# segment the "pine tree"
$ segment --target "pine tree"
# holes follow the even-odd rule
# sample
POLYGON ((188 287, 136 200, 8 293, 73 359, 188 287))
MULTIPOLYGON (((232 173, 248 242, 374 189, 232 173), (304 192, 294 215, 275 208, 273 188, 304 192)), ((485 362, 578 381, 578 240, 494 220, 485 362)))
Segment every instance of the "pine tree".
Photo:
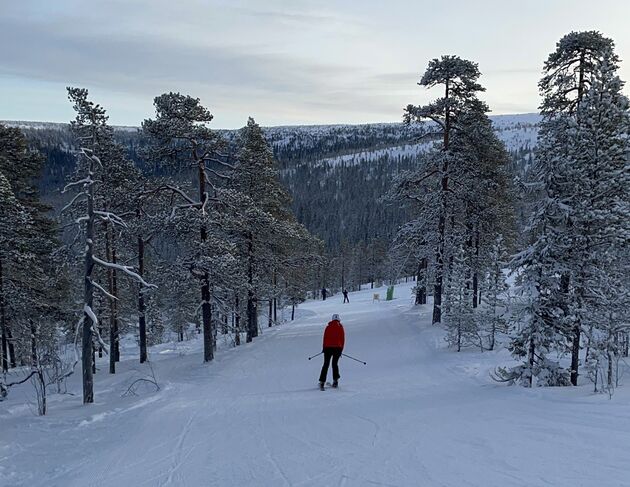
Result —
POLYGON ((40 330, 41 325, 49 328, 53 327, 52 315, 65 304, 63 295, 49 292, 51 282, 55 280, 53 253, 59 246, 56 236, 56 226, 49 216, 50 207, 41 202, 38 183, 43 164, 43 158, 28 147, 26 139, 19 129, 0 126, 0 170, 5 176, 16 200, 25 213, 28 223, 14 227, 16 248, 8 250, 3 263, 4 282, 8 285, 4 287, 5 327, 5 342, 8 348, 9 360, 4 361, 3 366, 15 365, 18 360, 22 362, 30 361, 24 358, 32 356, 33 334, 53 339, 54 333, 50 330, 40 330), (7 315, 11 317, 9 326, 7 315))
POLYGON ((190 253, 182 262, 201 282, 201 307, 204 341, 204 362, 211 361, 214 356, 214 334, 212 320, 211 285, 211 274, 219 276, 224 265, 228 268, 229 250, 224 247, 222 238, 213 239, 213 235, 218 217, 212 207, 217 199, 212 196, 215 189, 213 179, 226 177, 219 170, 229 166, 222 151, 225 145, 220 137, 206 125, 214 118, 208 109, 202 106, 199 99, 177 93, 165 93, 155 98, 156 120, 147 119, 143 123, 143 131, 148 137, 152 145, 151 159, 161 164, 169 162, 185 167, 196 174, 198 193, 196 198, 191 197, 181 190, 174 191, 184 202, 176 207, 179 223, 179 229, 192 237, 190 233, 191 225, 196 225, 199 233, 198 241, 189 246, 190 253))
POLYGON ((64 191, 78 187, 80 189, 65 208, 76 213, 74 223, 80 228, 77 237, 82 235, 85 243, 84 260, 84 278, 83 315, 77 326, 82 328, 83 403, 90 403, 94 402, 93 379, 94 354, 93 335, 97 338, 101 347, 106 348, 99 334, 99 322, 94 304, 95 291, 100 291, 106 298, 115 300, 116 296, 109 293, 97 280, 96 267, 104 270, 115 269, 122 272, 136 280, 146 287, 155 287, 145 282, 130 266, 122 265, 101 259, 96 255, 97 243, 101 241, 96 222, 109 223, 123 227, 127 225, 120 216, 103 208, 103 201, 99 193, 103 176, 109 169, 108 165, 112 158, 112 129, 107 125, 108 118, 105 109, 89 100, 87 89, 68 88, 68 96, 77 114, 75 119, 71 123, 71 127, 81 146, 80 152, 81 158, 77 167, 77 179, 67 185, 64 191))
POLYGON ((571 287, 570 313, 574 320, 587 335, 590 353, 586 358, 591 374, 600 367, 594 364, 605 364, 606 376, 604 388, 610 392, 614 387, 613 370, 622 354, 621 342, 630 329, 628 284, 629 266, 627 247, 630 225, 628 220, 630 175, 628 156, 630 152, 630 103, 622 93, 623 83, 618 76, 615 58, 603 60, 599 70, 593 77, 590 85, 577 109, 573 138, 576 142, 571 149, 576 186, 572 204, 572 264, 569 268, 571 287))
POLYGON ((277 299, 277 287, 278 277, 287 279, 293 268, 297 264, 294 258, 295 242, 299 240, 306 249, 312 247, 312 239, 303 227, 296 222, 290 210, 290 197, 286 189, 280 184, 277 163, 260 127, 251 117, 239 135, 239 151, 229 188, 242 196, 235 204, 236 216, 232 230, 237 239, 245 267, 244 271, 247 281, 247 333, 246 342, 250 341, 258 335, 258 305, 262 296, 266 294, 271 297, 271 321, 273 321, 273 299, 277 299))
MULTIPOLYGON (((605 241, 618 239, 624 234, 623 209, 627 197, 620 188, 626 181, 618 181, 627 166, 627 100, 621 93, 622 84, 616 75, 618 61, 612 41, 595 32, 573 32, 562 38, 545 64, 545 73, 539 85, 543 97, 541 125, 533 175, 536 203, 530 225, 533 244, 514 261, 514 267, 522 272, 527 283, 525 290, 534 294, 522 299, 533 300, 530 311, 535 317, 529 319, 540 326, 530 328, 531 333, 550 338, 542 347, 563 355, 568 339, 571 358, 570 383, 577 386, 582 333, 595 325, 588 325, 588 296, 597 295, 601 291, 590 286, 603 281, 587 274, 605 263, 607 250, 603 244, 598 246, 595 227, 607 228, 614 237, 605 241), (544 316, 544 320, 536 320, 535 315, 544 316)), ((554 363, 550 376, 558 379, 558 383, 565 383, 564 376, 554 363)), ((537 339, 531 335, 527 340, 534 343, 537 339)), ((546 377, 541 383, 554 383, 546 377)))
POLYGON ((8 271, 17 269, 20 263, 30 259, 30 255, 20 239, 20 228, 31 223, 27 211, 20 203, 15 196, 8 179, 0 171, 0 206, 2 210, 0 214, 0 323, 1 341, 0 352, 3 373, 7 372, 10 364, 15 367, 15 355, 10 352, 10 341, 11 336, 9 328, 8 308, 10 299, 16 299, 16 287, 8 271))
POLYGON ((437 126, 431 135, 440 136, 442 140, 439 151, 432 155, 429 167, 410 182, 416 187, 428 178, 437 177, 438 181, 437 193, 429 204, 436 222, 430 225, 436 225, 434 238, 435 254, 433 324, 441 321, 445 258, 448 220, 452 214, 451 208, 449 178, 452 171, 453 155, 450 145, 453 134, 458 128, 461 115, 476 98, 476 93, 485 89, 476 82, 480 75, 477 64, 454 56, 443 56, 431 61, 419 84, 429 88, 440 85, 444 86, 444 96, 425 106, 420 107, 409 105, 405 113, 405 120, 408 124, 413 121, 431 120, 437 126))

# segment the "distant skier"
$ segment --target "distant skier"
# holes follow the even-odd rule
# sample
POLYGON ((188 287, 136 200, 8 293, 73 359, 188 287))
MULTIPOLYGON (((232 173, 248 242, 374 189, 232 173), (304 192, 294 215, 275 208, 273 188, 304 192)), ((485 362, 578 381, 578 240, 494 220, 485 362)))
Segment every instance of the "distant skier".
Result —
POLYGON ((345 336, 344 329, 340 321, 338 314, 333 314, 332 319, 326 327, 323 338, 323 347, 324 361, 319 380, 320 389, 324 391, 324 388, 331 359, 332 359, 333 377, 333 382, 332 387, 336 388, 340 377, 338 365, 338 362, 342 354, 345 342, 345 336))
POLYGON ((324 300, 326 300, 327 295, 327 291, 325 287, 323 287, 321 291, 323 301, 324 300))
POLYGON ((345 289, 342 291, 344 298, 343 303, 349 303, 348 293, 347 289, 345 289))

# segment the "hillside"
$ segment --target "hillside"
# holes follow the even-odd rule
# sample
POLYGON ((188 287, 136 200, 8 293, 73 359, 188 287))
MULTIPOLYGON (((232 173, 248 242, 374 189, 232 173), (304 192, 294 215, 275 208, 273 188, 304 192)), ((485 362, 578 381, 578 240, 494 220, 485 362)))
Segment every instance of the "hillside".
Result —
MULTIPOLYGON (((292 126, 266 127, 265 133, 280 165, 282 180, 293 196, 293 209, 298 219, 313 233, 322 238, 329 248, 334 249, 343 243, 369 242, 376 239, 390 241, 401 223, 407 219, 403 209, 387 205, 379 201, 389 187, 391 180, 397 173, 414 167, 432 142, 417 143, 426 128, 418 125, 384 124, 292 126)), ((47 159, 41 187, 48 200, 58 205, 58 190, 64 185, 74 166, 76 146, 66 124, 10 121, 2 123, 22 128, 32 145, 42 152, 47 159)), ((539 116, 535 114, 501 115, 491 117, 498 134, 512 155, 512 172, 518 176, 527 170, 536 141, 539 116)), ((126 146, 132 159, 143 168, 143 162, 138 153, 144 142, 136 127, 115 127, 117 139, 126 146)), ((238 132, 223 130, 222 135, 232 141, 238 132)))

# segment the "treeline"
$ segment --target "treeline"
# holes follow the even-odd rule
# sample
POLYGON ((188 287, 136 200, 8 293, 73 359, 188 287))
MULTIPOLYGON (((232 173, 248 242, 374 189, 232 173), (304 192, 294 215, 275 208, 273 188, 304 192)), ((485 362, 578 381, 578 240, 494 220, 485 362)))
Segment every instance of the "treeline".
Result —
POLYGON ((630 118, 628 99, 623 93, 613 41, 595 31, 570 33, 561 39, 546 61, 539 86, 542 99, 540 131, 535 153, 521 152, 511 162, 488 122, 488 107, 476 97, 483 89, 477 64, 451 55, 431 61, 420 83, 424 87, 439 87, 444 95, 426 106, 409 106, 404 114, 408 123, 431 120, 437 128, 434 135, 441 139, 416 170, 400 175, 389 195, 394 201, 406 201, 413 217, 397 234, 396 246, 411 252, 418 266, 417 304, 425 304, 427 294, 433 293, 433 322, 446 325, 449 341, 458 351, 468 345, 493 350, 499 334, 521 365, 497 369, 496 380, 531 385, 577 385, 579 375, 587 375, 597 390, 611 391, 618 384, 620 359, 628 356, 630 323, 629 316, 630 263, 628 245, 630 234, 629 190, 630 118), (509 294, 504 269, 510 268, 515 284, 516 295, 509 294), (509 166, 520 168, 519 178, 509 177, 509 166))
POLYGON ((2 334, 1 360, 4 373, 0 388, 4 397, 12 385, 5 377, 9 368, 28 364, 30 372, 18 382, 34 379, 42 415, 46 412, 46 388, 55 385, 59 390, 81 361, 84 403, 93 402, 96 355, 109 354, 109 373, 116 373, 121 334, 131 332, 138 337, 140 363, 147 361, 149 342, 160 342, 162 334, 171 331, 181 340, 192 322, 203 336, 204 361, 212 361, 218 340, 225 340, 234 346, 254 339, 263 327, 277 323, 277 309, 295 306, 305 299, 322 265, 323 245, 292 216, 290 195, 280 183, 278 165, 260 127, 252 120, 229 141, 208 127, 213 115, 195 98, 171 92, 155 98, 155 117, 144 121, 142 128, 146 143, 138 153, 146 166, 178 177, 147 175, 128 157, 128 151, 116 140, 104 108, 88 99, 87 89, 68 88, 68 94, 77 116, 70 125, 79 152, 73 175, 62 190, 65 198, 58 223, 49 218, 49 208, 41 203, 37 185, 43 157, 29 149, 19 129, 0 127, 0 192, 2 211, 0 231, 0 322, 2 334), (268 306, 268 322, 258 322, 268 306))

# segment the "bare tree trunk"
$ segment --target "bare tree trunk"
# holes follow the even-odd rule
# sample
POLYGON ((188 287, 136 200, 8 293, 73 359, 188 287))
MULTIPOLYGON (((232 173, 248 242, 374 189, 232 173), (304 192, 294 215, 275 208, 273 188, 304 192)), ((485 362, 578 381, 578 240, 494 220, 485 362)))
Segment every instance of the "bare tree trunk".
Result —
POLYGON ((580 342, 581 334, 581 327, 579 322, 574 325, 573 330, 573 334, 571 352, 571 369, 570 380, 572 385, 577 386, 578 377, 579 359, 580 342))
POLYGON ((212 313, 210 299, 211 299, 210 294, 209 275, 205 271, 202 280, 201 296, 202 300, 202 316, 204 351, 204 361, 207 362, 213 360, 214 356, 214 349, 212 329, 212 319, 211 315, 212 313))
MULTIPOLYGON (((118 301, 113 299, 113 322, 114 334, 113 351, 112 355, 116 363, 120 361, 119 321, 118 308, 118 301)), ((112 268, 112 295, 118 297, 117 274, 117 270, 112 268)), ((117 264, 117 252, 115 232, 112 232, 112 263, 117 264)))
POLYGON ((249 233, 248 238, 248 290, 247 311, 248 325, 246 342, 251 342, 258 334, 257 311, 257 302, 253 288, 253 237, 251 233, 249 233))
POLYGON ((38 367, 35 375, 35 379, 38 385, 36 386, 38 403, 38 414, 42 416, 46 415, 47 411, 47 387, 42 369, 38 367))
POLYGON ((294 321, 295 315, 295 303, 292 303, 291 320, 292 321, 294 321))
POLYGON ((240 308, 238 292, 235 296, 235 304, 234 306, 235 310, 234 315, 234 319, 235 327, 234 325, 235 339, 235 345, 238 346, 240 345, 240 308))
MULTIPOLYGON (((83 404, 93 403, 94 399, 93 386, 93 369, 94 359, 93 354, 92 331, 95 324, 92 320, 90 313, 94 314, 93 307, 93 289, 92 276, 94 265, 93 255, 94 249, 94 183, 90 182, 88 186, 86 230, 86 242, 84 278, 84 309, 83 324, 82 347, 82 368, 83 404)), ((90 156, 89 171, 91 180, 94 170, 94 161, 90 156)))
POLYGON ((37 340, 37 328, 33 320, 29 319, 30 328, 31 342, 31 367, 36 368, 38 367, 37 340))
POLYGON ((3 269, 3 261, 0 257, 0 324, 1 338, 0 355, 2 358, 2 371, 6 373, 9 369, 8 354, 7 331, 6 306, 4 292, 3 269))
MULTIPOLYGON (((110 298, 109 299, 109 319, 110 323, 109 330, 109 343, 110 347, 109 360, 109 374, 115 374, 115 342, 116 338, 115 327, 115 300, 110 298)), ((112 262, 112 229, 110 224, 106 222, 106 230, 105 249, 107 261, 112 262)), ((113 268, 107 268, 108 286, 108 292, 114 297, 113 268)), ((101 356, 100 347, 99 348, 99 357, 101 356)))
POLYGON ((479 234, 477 229, 475 234, 475 238, 474 243, 475 248, 474 252, 475 256, 474 264, 474 268, 472 276, 472 305, 474 309, 478 307, 479 292, 478 285, 478 278, 479 256, 479 234))
POLYGON ((17 365, 17 363, 15 351, 15 347, 12 333, 10 328, 8 326, 6 330, 8 348, 8 352, 9 364, 11 368, 15 368, 17 365))
POLYGON ((268 310, 268 327, 272 327, 272 318, 273 304, 273 300, 271 299, 269 299, 268 304, 269 309, 268 310))
MULTIPOLYGON (((570 381, 572 385, 577 386, 579 371, 579 357, 581 334, 581 325, 580 320, 578 317, 573 325, 572 333, 571 356, 571 364, 570 381)), ((568 308, 566 308, 568 300, 569 290, 569 276, 565 274, 561 276, 560 282, 561 292, 564 300, 565 308, 565 316, 568 312, 568 308)))
POLYGON ((277 299, 276 295, 277 277, 275 270, 274 269, 273 278, 273 287, 274 291, 273 302, 273 319, 274 323, 277 323, 277 299))
MULTIPOLYGON (((146 362, 148 357, 147 350, 146 318, 146 307, 143 290, 141 287, 138 292, 138 310, 140 351, 140 363, 146 362)), ((145 243, 143 238, 140 234, 137 238, 138 256, 138 274, 142 277, 144 277, 144 263, 145 243)))
POLYGON ((530 340, 528 354, 528 361, 530 369, 529 379, 528 377, 529 386, 531 389, 533 382, 533 377, 532 372, 534 367, 535 355, 535 345, 533 337, 530 337, 530 340))
POLYGON ((426 279, 427 261, 426 257, 419 260, 416 283, 416 296, 415 305, 421 305, 426 304, 427 300, 426 285, 425 286, 426 279))
MULTIPOLYGON (((209 275, 208 271, 204 270, 202 278, 201 293, 202 307, 202 320, 204 339, 204 362, 212 361, 214 357, 214 340, 212 328, 212 319, 210 287, 209 275)), ((204 163, 203 159, 198 160, 199 178, 199 197, 202 209, 207 199, 205 172, 204 163)), ((207 229, 203 223, 200 229, 200 238, 201 242, 207 241, 207 229)))

